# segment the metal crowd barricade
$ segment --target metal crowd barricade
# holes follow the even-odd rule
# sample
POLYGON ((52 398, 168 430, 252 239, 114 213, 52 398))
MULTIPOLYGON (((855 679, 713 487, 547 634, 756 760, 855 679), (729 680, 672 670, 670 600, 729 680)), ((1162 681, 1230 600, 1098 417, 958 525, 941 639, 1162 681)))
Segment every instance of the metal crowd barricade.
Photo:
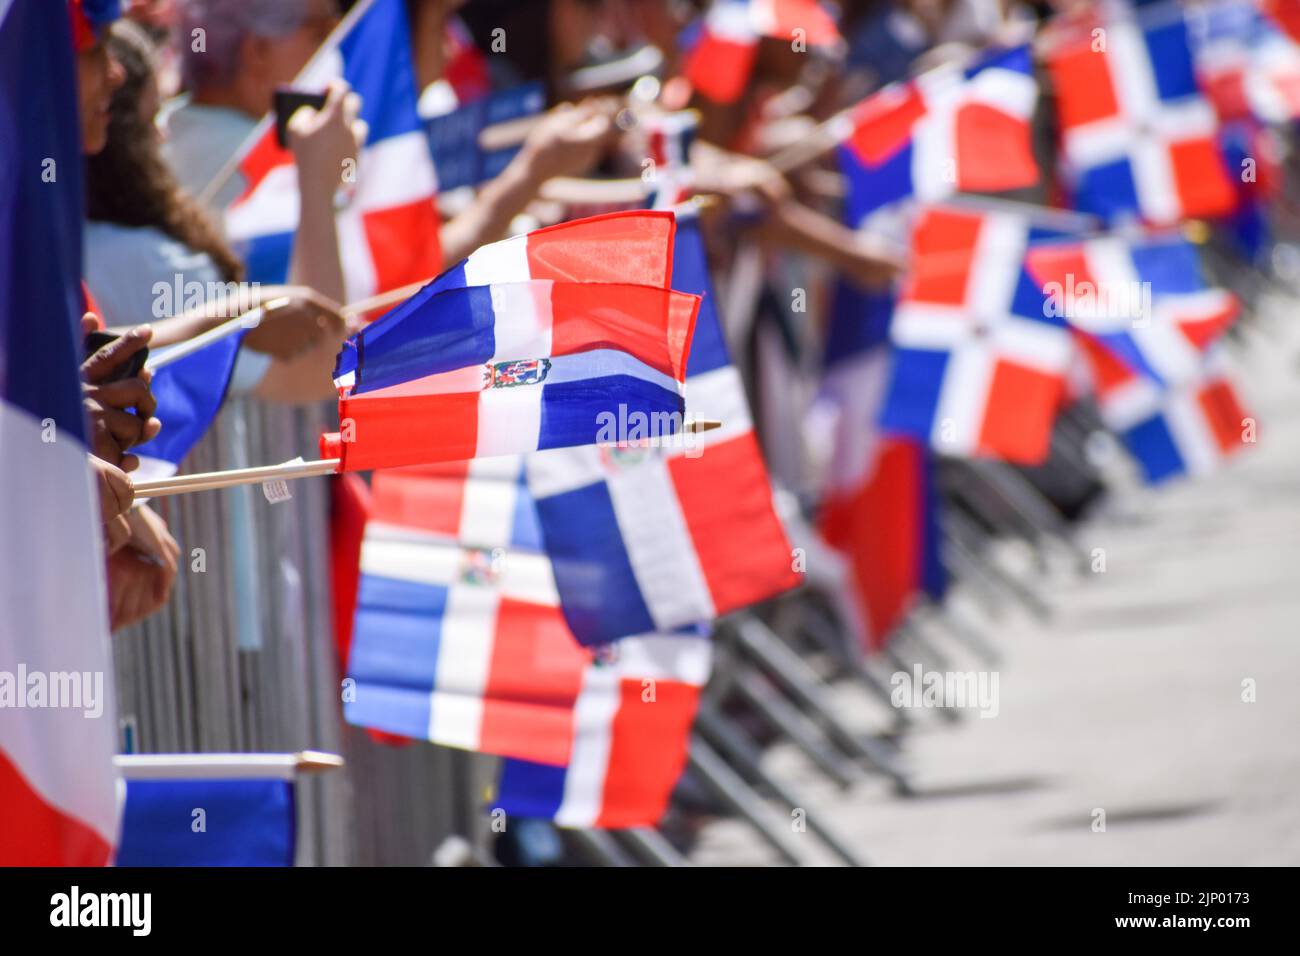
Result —
MULTIPOLYGON (((456 833, 481 846, 488 831, 482 808, 493 766, 492 759, 417 743, 405 748, 376 743, 359 730, 343 726, 331 611, 328 480, 295 482, 292 500, 271 504, 256 487, 163 498, 154 502, 181 546, 182 564, 169 605, 153 618, 114 636, 122 750, 135 753, 235 752, 321 750, 343 754, 348 762, 342 772, 304 779, 299 789, 299 864, 427 864, 444 839, 456 833)), ((311 451, 328 418, 324 408, 290 409, 231 397, 208 437, 190 454, 183 471, 205 471, 279 462, 311 451)))

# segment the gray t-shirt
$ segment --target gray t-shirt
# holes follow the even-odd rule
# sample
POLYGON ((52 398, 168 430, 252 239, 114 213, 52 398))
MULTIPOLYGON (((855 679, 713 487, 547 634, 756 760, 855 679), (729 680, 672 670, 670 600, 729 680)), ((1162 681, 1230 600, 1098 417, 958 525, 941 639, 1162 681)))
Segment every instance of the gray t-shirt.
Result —
MULTIPOLYGON (((88 222, 84 235, 84 269, 86 282, 108 327, 133 326, 183 313, 191 298, 206 300, 225 291, 224 280, 209 254, 193 250, 154 227, 129 227, 107 222, 88 222)), ((266 372, 271 362, 269 355, 241 348, 231 380, 231 390, 238 393, 253 389, 266 372)))
MULTIPOLYGON (((195 104, 185 94, 168 102, 163 109, 159 122, 165 130, 164 156, 184 188, 197 197, 221 171, 256 127, 258 120, 234 109, 195 104)), ((244 189, 244 180, 236 171, 217 192, 207 208, 218 216, 244 189)))

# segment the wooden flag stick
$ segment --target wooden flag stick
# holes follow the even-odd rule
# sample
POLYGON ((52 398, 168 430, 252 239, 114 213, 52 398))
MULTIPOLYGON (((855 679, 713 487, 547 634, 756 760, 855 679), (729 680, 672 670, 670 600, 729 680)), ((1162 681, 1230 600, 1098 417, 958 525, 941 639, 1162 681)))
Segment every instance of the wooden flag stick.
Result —
POLYGON ((135 493, 138 498, 164 496, 261 483, 274 480, 287 480, 336 473, 340 464, 340 459, 324 459, 310 462, 296 461, 275 465, 187 475, 141 482, 134 484, 135 493))
POLYGON ((723 423, 717 419, 701 419, 688 420, 683 423, 683 431, 690 433, 701 433, 721 428, 723 423))
POLYGON ((341 768, 346 764, 340 755, 315 751, 302 751, 297 753, 207 753, 118 755, 114 757, 114 763, 122 777, 128 780, 189 779, 227 779, 234 778, 291 780, 297 773, 318 773, 341 768))
MULTIPOLYGON (((134 490, 137 498, 158 497, 261 483, 277 480, 289 480, 336 473, 341 463, 340 459, 324 459, 311 462, 293 461, 275 465, 178 476, 135 483, 134 490)), ((693 419, 683 423, 683 432, 700 433, 720 428, 723 422, 716 419, 693 419)))
POLYGON ((346 319, 398 304, 417 292, 436 278, 432 276, 426 279, 411 283, 367 298, 344 306, 340 314, 346 319))
POLYGON ((242 329, 256 329, 268 313, 287 306, 292 300, 288 297, 278 297, 254 308, 187 340, 152 354, 146 362, 146 368, 153 371, 163 368, 198 351, 215 342, 236 334, 242 329))

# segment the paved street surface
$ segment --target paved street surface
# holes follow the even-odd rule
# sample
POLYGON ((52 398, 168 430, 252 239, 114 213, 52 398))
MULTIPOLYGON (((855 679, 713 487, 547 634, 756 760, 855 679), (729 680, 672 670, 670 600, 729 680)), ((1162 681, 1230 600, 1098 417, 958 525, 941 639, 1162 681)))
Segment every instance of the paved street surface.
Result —
MULTIPOLYGON (((836 790, 791 747, 777 746, 766 757, 769 771, 801 789, 811 814, 819 812, 871 863, 894 865, 1215 865, 1300 864, 1300 427, 1300 334, 1300 307, 1279 301, 1264 311, 1266 332, 1233 349, 1248 402, 1259 419, 1259 443, 1215 476, 1124 496, 1079 533, 1083 548, 1105 548, 1106 573, 1079 576, 1063 568, 1040 586, 1055 610, 1049 622, 1039 622, 1017 607, 982 628, 999 650, 999 714, 988 720, 969 710, 957 724, 920 713, 920 729, 906 737, 903 757, 922 795, 908 799, 895 796, 876 777, 847 791, 836 790), (1256 703, 1242 702, 1245 679, 1255 681, 1256 703), (1093 832, 1096 808, 1106 811, 1105 832, 1093 832)), ((709 824, 691 858, 698 863, 763 864, 775 859, 744 824, 729 820, 709 824)), ((863 728, 881 725, 886 711, 850 685, 836 689, 845 719, 863 728)), ((835 862, 808 832, 792 837, 811 863, 835 862)), ((978 660, 959 650, 953 655, 959 669, 979 669, 978 660)))

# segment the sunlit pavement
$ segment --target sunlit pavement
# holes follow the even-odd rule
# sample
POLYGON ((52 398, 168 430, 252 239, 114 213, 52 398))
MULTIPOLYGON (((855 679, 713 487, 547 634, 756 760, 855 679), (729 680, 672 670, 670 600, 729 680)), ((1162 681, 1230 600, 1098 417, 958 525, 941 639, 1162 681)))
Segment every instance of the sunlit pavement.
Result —
MULTIPOLYGON (((921 795, 904 800, 875 778, 846 792, 835 789, 789 746, 774 747, 766 760, 771 774, 797 784, 809 805, 872 863, 894 865, 1240 865, 1300 863, 1300 465, 1300 334, 1300 308, 1291 301, 1271 303, 1262 330, 1232 350, 1245 395, 1259 421, 1258 443, 1214 476, 1124 497, 1080 530, 1080 546, 1105 549, 1106 571, 1082 576, 1063 569, 1041 586, 1055 613, 1042 623, 1017 608, 983 629, 1001 652, 997 717, 983 719, 972 709, 956 724, 923 712, 904 744, 904 758, 921 795), (1246 680, 1254 681, 1255 703, 1243 701, 1246 680)), ((774 858, 743 824, 728 820, 707 825, 691 858, 698 863, 761 864, 774 858)), ((835 695, 845 718, 863 727, 881 726, 882 706, 849 685, 835 695)), ((811 833, 797 833, 810 863, 835 862, 811 833)), ((957 667, 986 667, 968 654, 956 654, 957 667)))

